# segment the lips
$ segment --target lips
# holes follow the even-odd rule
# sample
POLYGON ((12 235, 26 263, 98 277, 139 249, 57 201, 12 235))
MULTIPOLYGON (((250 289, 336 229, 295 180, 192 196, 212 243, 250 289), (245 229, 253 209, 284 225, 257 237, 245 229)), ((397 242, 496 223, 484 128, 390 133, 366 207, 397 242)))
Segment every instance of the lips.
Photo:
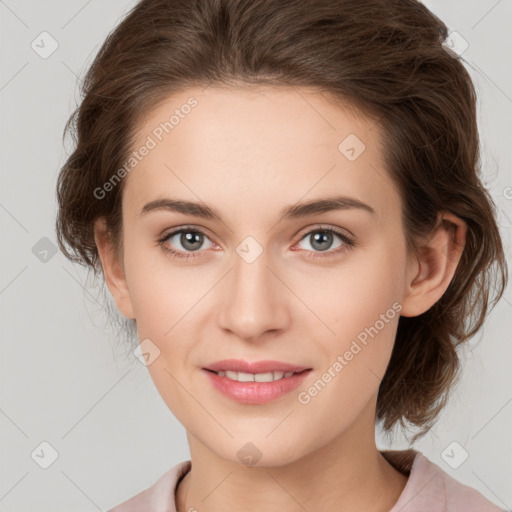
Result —
MULTIPOLYGON (((202 371, 214 388, 223 395, 228 398, 242 404, 255 405, 262 405, 284 396, 290 393, 299 387, 313 370, 307 369, 297 373, 290 372, 291 375, 282 372, 274 372, 273 375, 279 378, 270 380, 267 377, 273 374, 269 373, 259 373, 254 374, 255 381, 249 380, 253 375, 250 373, 226 371, 219 370, 218 372, 204 368, 203 367, 202 371), (233 373, 237 380, 232 380, 230 374, 233 373)), ((292 364, 292 368, 300 369, 305 367, 293 366, 292 364)), ((220 362, 215 365, 222 365, 226 363, 220 362)), ((267 368, 270 362, 265 362, 267 368)), ((271 362, 276 368, 276 362, 271 362)), ((280 367, 287 367, 280 363, 280 367)))
POLYGON ((290 372, 299 373, 312 368, 276 361, 268 360, 252 362, 248 362, 240 359, 230 359, 226 360, 220 360, 203 368, 214 372, 225 371, 230 371, 256 374, 272 372, 290 372))

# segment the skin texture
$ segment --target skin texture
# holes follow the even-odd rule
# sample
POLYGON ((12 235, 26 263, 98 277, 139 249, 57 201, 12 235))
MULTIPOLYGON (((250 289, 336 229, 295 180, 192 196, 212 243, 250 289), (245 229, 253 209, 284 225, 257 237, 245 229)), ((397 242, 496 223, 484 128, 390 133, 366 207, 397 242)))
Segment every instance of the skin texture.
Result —
MULTIPOLYGON (((120 259, 112 250, 101 218, 95 226, 96 241, 109 289, 124 317, 136 319, 140 341, 149 338, 161 353, 147 368, 164 402, 186 429, 193 467, 180 484, 177 493, 178 512, 194 507, 207 512, 235 509, 257 511, 335 510, 389 511, 402 492, 408 478, 394 469, 377 450, 375 442, 375 410, 379 385, 390 359, 399 317, 397 313, 307 405, 299 403, 297 393, 308 389, 346 351, 359 333, 372 325, 398 301, 403 316, 417 316, 431 307, 444 293, 454 273, 465 243, 466 223, 447 212, 417 259, 407 254, 401 220, 401 200, 383 165, 378 127, 372 121, 334 103, 317 91, 281 87, 229 88, 192 88, 169 98, 149 114, 139 128, 135 151, 161 122, 193 96, 199 103, 128 175, 122 199, 124 248, 120 259), (239 404, 216 392, 201 368, 226 357, 253 361, 271 359, 314 368, 297 390, 264 405, 239 404), (286 206, 339 194, 356 198, 372 206, 376 215, 358 209, 332 211, 296 220, 280 220, 279 211, 286 206), (170 197, 210 204, 222 215, 222 222, 164 210, 137 216, 144 204, 157 198, 170 197), (207 234, 188 260, 172 258, 157 241, 173 229, 189 225, 207 234), (310 232, 330 226, 356 239, 356 246, 334 254, 345 242, 336 235, 319 250, 310 232), (355 134, 367 148, 352 162, 337 147, 349 134, 355 134), (247 236, 252 236, 264 251, 249 264, 235 250, 247 236), (242 463, 237 455, 248 441, 257 447, 262 457, 252 468, 242 463)), ((186 254, 178 234, 165 244, 186 254)))

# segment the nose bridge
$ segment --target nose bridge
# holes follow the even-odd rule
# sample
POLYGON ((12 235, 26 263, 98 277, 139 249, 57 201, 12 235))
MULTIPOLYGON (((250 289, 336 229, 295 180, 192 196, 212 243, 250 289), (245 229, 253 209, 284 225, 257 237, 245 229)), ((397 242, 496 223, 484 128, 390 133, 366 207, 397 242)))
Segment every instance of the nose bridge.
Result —
POLYGON ((233 256, 233 267, 227 278, 227 282, 223 290, 224 295, 221 299, 220 323, 223 328, 230 330, 242 338, 256 338, 268 330, 274 330, 283 328, 286 317, 285 304, 286 298, 283 294, 284 290, 282 284, 280 290, 279 281, 274 274, 268 267, 272 265, 268 257, 268 252, 255 241, 249 239, 241 243, 233 256))

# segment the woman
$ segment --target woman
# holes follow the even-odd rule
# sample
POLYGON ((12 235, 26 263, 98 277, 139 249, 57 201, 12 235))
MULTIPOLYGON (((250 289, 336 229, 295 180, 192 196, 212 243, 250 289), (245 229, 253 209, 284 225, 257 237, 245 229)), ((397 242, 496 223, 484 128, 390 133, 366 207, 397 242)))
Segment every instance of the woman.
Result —
MULTIPOLYGON (((65 255, 102 274, 120 312, 138 332, 138 351, 163 399, 187 431, 191 459, 174 466, 151 487, 111 510, 116 511, 262 510, 415 511, 500 511, 477 491, 459 483, 415 449, 378 451, 375 442, 376 419, 385 432, 405 423, 419 428, 413 440, 428 432, 441 411, 459 374, 458 345, 468 341, 483 325, 493 278, 497 284, 495 304, 506 286, 507 269, 492 199, 480 181, 474 85, 461 62, 444 44, 447 27, 416 0, 311 1, 142 0, 106 39, 83 84, 83 101, 67 125, 76 127, 76 148, 61 171, 58 184, 58 241, 65 255)), ((460 460, 465 448, 456 442, 448 448, 460 460)))

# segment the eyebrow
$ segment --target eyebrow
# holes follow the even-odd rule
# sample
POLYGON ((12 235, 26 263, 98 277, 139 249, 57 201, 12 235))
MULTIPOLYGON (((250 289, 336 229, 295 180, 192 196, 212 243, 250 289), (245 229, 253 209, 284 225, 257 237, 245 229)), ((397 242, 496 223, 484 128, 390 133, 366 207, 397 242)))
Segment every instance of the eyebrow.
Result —
MULTIPOLYGON (((369 205, 355 198, 343 196, 335 196, 326 198, 314 200, 285 207, 280 213, 282 219, 287 220, 292 220, 325 213, 331 211, 355 209, 368 212, 373 215, 376 215, 376 211, 369 205)), ((222 221, 222 217, 216 209, 203 203, 167 198, 159 198, 145 204, 139 213, 139 217, 155 211, 170 211, 199 217, 207 219, 222 221)))

